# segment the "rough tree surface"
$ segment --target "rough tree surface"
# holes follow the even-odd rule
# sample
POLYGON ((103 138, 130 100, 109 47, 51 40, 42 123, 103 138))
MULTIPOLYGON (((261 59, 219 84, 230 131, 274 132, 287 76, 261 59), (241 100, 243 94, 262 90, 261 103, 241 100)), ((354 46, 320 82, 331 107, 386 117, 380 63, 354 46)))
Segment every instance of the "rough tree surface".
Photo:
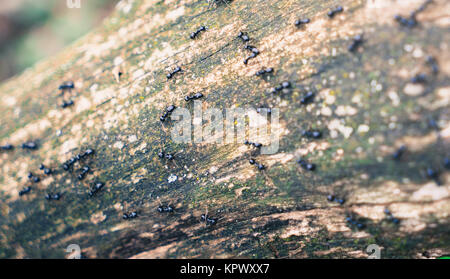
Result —
MULTIPOLYGON (((419 24, 411 29, 399 26, 393 16, 398 13, 405 16, 421 5, 422 1, 369 0, 365 1, 297 0, 288 1, 236 0, 226 4, 194 0, 121 1, 102 26, 66 49, 0 86, 0 144, 14 144, 14 151, 0 151, 0 258, 67 257, 66 248, 69 244, 79 244, 84 257, 129 258, 367 258, 367 245, 379 244, 382 258, 408 258, 439 257, 450 253, 450 177, 442 162, 449 153, 450 125, 449 103, 450 99, 450 1, 436 0, 417 16, 419 24), (280 108, 280 121, 276 131, 280 136, 280 148, 277 154, 255 156, 268 167, 263 173, 248 163, 252 150, 241 142, 227 145, 174 143, 170 135, 171 121, 161 124, 159 117, 169 104, 192 109, 183 97, 196 92, 204 93, 203 108, 255 107, 268 106, 280 108), (60 165, 86 148, 95 148, 95 155, 87 162, 92 170, 82 182, 77 179, 77 168, 71 173, 62 170, 60 165), (74 80, 73 106, 62 110, 58 85, 74 80), (242 61, 250 53, 236 36, 239 31, 247 32, 251 44, 259 48, 260 54, 245 66, 242 61), (294 88, 290 94, 268 94, 268 89, 288 79, 294 88), (313 140, 302 137, 302 129, 319 129, 324 132, 323 139, 313 140), (362 46, 354 53, 347 51, 353 37, 362 32, 365 36, 362 46), (274 67, 276 74, 265 80, 253 74, 263 67, 274 67), (220 218, 215 226, 207 226, 199 221, 206 208, 210 216, 220 218), (296 161, 301 157, 318 165, 314 172, 304 171, 296 161), (433 75, 425 60, 428 54, 436 57, 440 73, 433 75), (317 92, 314 102, 306 106, 299 103, 307 89, 317 92), (426 176, 427 166, 439 171, 440 186, 426 176), (90 199, 88 192, 96 181, 104 181, 105 187, 90 199), (176 160, 168 163, 156 155, 161 150, 175 153, 176 160), (427 73, 426 84, 412 84, 409 79, 418 73, 427 73), (37 139, 39 150, 22 150, 21 143, 37 139), (174 205, 174 214, 157 213, 160 203, 174 205), (392 160, 392 153, 403 144, 408 148, 400 160, 392 160), (345 10, 330 20, 326 12, 340 4, 345 10), (55 169, 55 173, 47 177, 38 169, 41 163, 55 169), (327 201, 328 193, 347 199, 343 205, 327 201), (383 211, 387 207, 401 222, 397 225, 389 221, 383 211), (165 75, 179 65, 184 71, 168 81, 165 75), (202 25, 208 27, 194 41, 188 35, 202 25), (362 230, 347 223, 347 215, 366 225, 362 230), (63 194, 59 201, 47 201, 44 196, 50 192, 63 194), (27 173, 41 174, 41 183, 29 183, 27 173), (123 220, 123 213, 137 210, 139 218, 123 220), (300 18, 311 18, 310 23, 298 28, 293 23, 300 18), (32 187, 30 193, 19 197, 18 192, 28 185, 32 187), (177 175, 178 181, 167 183, 170 174, 177 175)), ((267 144, 266 138, 252 139, 267 144)))

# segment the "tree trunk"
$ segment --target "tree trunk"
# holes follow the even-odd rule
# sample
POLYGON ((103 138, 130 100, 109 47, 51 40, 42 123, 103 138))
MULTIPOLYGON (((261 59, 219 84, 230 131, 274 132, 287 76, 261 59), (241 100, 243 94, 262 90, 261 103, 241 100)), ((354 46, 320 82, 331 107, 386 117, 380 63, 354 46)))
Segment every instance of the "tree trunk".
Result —
MULTIPOLYGON (((407 258, 440 257, 450 253, 450 179, 444 160, 449 156, 450 46, 449 18, 450 2, 435 0, 416 16, 418 24, 410 29, 393 19, 396 13, 406 17, 424 1, 361 0, 243 1, 167 1, 120 1, 115 12, 99 28, 66 49, 0 86, 0 145, 13 144, 14 150, 0 150, 0 258, 27 258, 68 257, 66 247, 71 244, 80 245, 83 257, 133 258, 367 258, 372 252, 368 245, 375 244, 381 248, 381 258, 407 258), (281 137, 278 153, 265 155, 239 141, 233 144, 176 143, 171 136, 174 120, 158 120, 168 105, 193 109, 193 105, 183 98, 198 92, 203 93, 202 108, 263 107, 279 108, 280 116, 276 132, 281 137), (90 147, 96 153, 76 162, 70 172, 62 168, 63 163, 90 147), (237 36, 240 30, 249 36, 248 44, 259 49, 259 54, 245 65, 242 61, 252 53, 237 36), (75 88, 61 96, 57 86, 66 81, 74 81, 75 88), (284 81, 291 81, 291 89, 274 93, 268 91, 284 81), (306 138, 302 130, 322 130, 320 139, 306 138), (274 73, 261 78, 254 74, 263 67, 274 67, 274 73), (305 170, 297 161, 301 158, 317 165, 314 171, 305 170), (304 106, 301 101, 308 90, 316 94, 311 103, 304 106), (350 52, 349 48, 357 34, 363 34, 363 42, 350 52), (30 141, 37 141, 38 150, 22 149, 21 144, 30 141), (206 211, 218 223, 209 225, 200 219, 206 211), (106 185, 92 196, 88 194, 97 181, 106 185), (413 83, 410 79, 419 73, 426 73, 426 80, 413 83), (160 151, 174 154, 174 161, 157 157, 160 151), (157 207, 172 205, 175 212, 159 213, 157 207), (251 157, 266 166, 262 171, 248 162, 251 157), (83 165, 91 169, 81 181, 77 178, 83 165), (392 156, 402 144, 407 148, 397 160, 392 156), (343 11, 329 17, 326 12, 343 5, 343 11), (60 200, 46 200, 45 194, 60 193, 60 200), (169 79, 165 76, 178 66, 183 70, 169 79), (41 163, 54 171, 46 176, 39 168, 41 163), (125 220, 123 214, 135 211, 139 217, 125 220), (189 35, 201 26, 207 27, 193 39, 189 35), (60 102, 74 100, 74 105, 63 109, 60 102), (40 178, 40 182, 30 182, 29 172, 40 178), (295 26, 294 21, 307 18, 311 21, 295 26), (20 196, 19 191, 30 185, 31 191, 20 196), (436 58, 436 65, 427 61, 428 54, 436 58), (336 198, 329 202, 328 194, 336 198)), ((267 144, 267 138, 251 139, 267 144)))

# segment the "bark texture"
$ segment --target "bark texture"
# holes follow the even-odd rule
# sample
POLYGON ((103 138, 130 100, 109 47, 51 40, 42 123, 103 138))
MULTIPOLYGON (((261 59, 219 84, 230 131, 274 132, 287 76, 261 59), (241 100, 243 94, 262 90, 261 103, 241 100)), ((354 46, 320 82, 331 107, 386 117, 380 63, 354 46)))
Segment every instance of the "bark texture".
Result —
MULTIPOLYGON (((0 86, 0 145, 11 143, 16 149, 0 152, 0 258, 28 258, 67 257, 66 246, 78 243, 84 257, 127 258, 367 258, 369 244, 380 245, 382 258, 407 258, 440 257, 450 253, 450 177, 444 165, 445 156, 449 156, 450 122, 449 106, 450 96, 450 1, 435 0, 416 16, 419 24, 413 28, 402 27, 393 19, 396 13, 406 16, 421 5, 423 1, 287 0, 236 0, 231 2, 186 0, 150 1, 121 1, 102 26, 66 49, 0 86), (196 92, 204 93, 203 108, 256 107, 280 107, 280 151, 273 155, 258 155, 241 143, 224 145, 204 144, 176 144, 170 137, 171 121, 162 124, 158 119, 168 105, 192 108, 183 98, 196 92), (79 165, 73 172, 62 171, 61 164, 87 148, 95 148, 95 155, 85 161, 92 169, 83 181, 77 179, 79 165), (62 110, 58 86, 69 79, 74 81, 73 106, 62 110), (244 66, 243 61, 250 53, 236 35, 245 31, 261 53, 244 66), (292 83, 292 93, 269 95, 268 90, 286 79, 292 83), (322 139, 310 140, 301 135, 304 128, 324 131, 322 139), (207 208, 209 216, 220 218, 215 226, 205 226, 199 219, 207 208), (363 44, 354 52, 347 51, 354 35, 364 34, 363 44), (315 172, 305 171, 296 162, 300 157, 317 164, 315 172), (308 89, 317 93, 313 103, 305 106, 299 102, 308 89), (265 79, 254 76, 263 67, 273 67, 276 73, 265 79), (426 55, 434 55, 440 71, 434 75, 426 61, 426 55), (268 167, 262 173, 247 162, 252 155, 268 167), (96 181, 104 182, 106 186, 90 199, 88 192, 96 181), (20 149, 21 143, 35 139, 40 147, 33 151, 20 149), (174 205, 175 213, 161 214, 156 210, 160 203, 174 205), (158 158, 159 150, 176 153, 174 163, 158 158), (409 79, 418 73, 427 73, 427 83, 413 84, 409 79), (439 172, 440 186, 426 175, 428 166, 439 172), (41 163, 56 170, 53 175, 46 176, 38 169, 41 163), (399 160, 393 160, 392 155, 403 144, 408 148, 399 160), (44 196, 50 192, 63 194, 59 201, 47 201, 44 196), (345 10, 329 19, 327 12, 341 4, 345 10), (179 65, 183 71, 168 81, 165 75, 179 65), (27 175, 30 171, 42 177, 40 183, 30 183, 27 175), (329 193, 346 200, 343 205, 326 200, 329 193), (123 212, 138 211, 139 218, 123 220, 123 212), (203 25, 207 27, 194 41, 188 35, 203 25), (396 226, 383 211, 387 207, 400 222, 396 226), (293 23, 300 18, 310 18, 310 23, 297 28, 293 23), (349 216, 366 226, 361 229, 345 220, 349 216), (17 193, 29 184, 32 191, 22 196, 17 193), (168 177, 173 174, 179 178, 168 184, 168 177)), ((263 138, 253 140, 268 144, 263 138)))

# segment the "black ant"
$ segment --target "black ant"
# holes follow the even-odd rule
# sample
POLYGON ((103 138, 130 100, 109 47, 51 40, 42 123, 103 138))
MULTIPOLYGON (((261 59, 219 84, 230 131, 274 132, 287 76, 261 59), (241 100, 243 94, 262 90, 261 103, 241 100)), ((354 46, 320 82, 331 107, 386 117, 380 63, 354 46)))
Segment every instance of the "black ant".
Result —
POLYGON ((419 73, 417 74, 413 77, 412 77, 410 81, 415 84, 422 83, 422 84, 427 82, 427 75, 423 73, 419 73))
POLYGON ((61 198, 61 194, 59 193, 53 194, 55 193, 49 193, 45 195, 45 198, 50 201, 51 200, 59 200, 61 198))
POLYGON ((29 186, 24 188, 20 191, 19 192, 19 196, 22 196, 30 192, 31 190, 31 186, 30 188, 29 186))
POLYGON ((87 194, 92 197, 94 195, 104 187, 104 183, 101 182, 97 182, 92 188, 90 192, 87 194))
POLYGON ((94 150, 89 148, 84 152, 77 155, 71 158, 62 165, 63 169, 67 171, 69 171, 74 164, 78 161, 80 161, 85 158, 94 154, 95 152, 94 150))
POLYGON ((387 216, 387 219, 391 221, 395 224, 399 224, 400 222, 400 220, 399 219, 394 217, 388 208, 386 208, 385 207, 384 212, 387 216))
POLYGON ((344 10, 342 6, 339 6, 333 10, 329 11, 327 14, 329 18, 333 18, 337 13, 343 12, 343 10, 344 10))
POLYGON ((175 74, 182 71, 181 67, 177 66, 174 70, 166 75, 167 79, 171 79, 174 75, 175 74))
POLYGON ((431 56, 427 56, 426 61, 427 64, 429 64, 432 70, 432 72, 434 75, 438 74, 439 70, 439 68, 436 60, 433 56, 429 55, 431 56))
POLYGON ((441 185, 441 183, 439 179, 439 173, 435 170, 430 167, 429 166, 426 170, 426 173, 427 177, 435 181, 437 185, 441 185))
POLYGON ((21 147, 22 147, 22 149, 36 150, 38 147, 37 143, 33 141, 29 141, 31 142, 27 142, 23 143, 21 147))
POLYGON ((160 205, 159 207, 158 205, 157 211, 160 213, 170 213, 174 212, 174 208, 172 206, 168 205, 160 205))
POLYGON ((170 107, 167 107, 164 113, 160 118, 160 121, 163 122, 165 121, 167 117, 169 117, 174 110, 175 110, 176 106, 172 105, 168 106, 170 107))
POLYGON ((345 203, 345 199, 341 198, 338 198, 333 195, 328 195, 327 198, 328 201, 332 202, 336 202, 340 204, 341 205, 343 205, 345 203))
POLYGON ((174 208, 170 205, 163 205, 158 196, 157 198, 160 205, 157 207, 157 211, 160 213, 172 213, 174 212, 174 208))
POLYGON ((208 4, 209 4, 208 7, 209 9, 214 3, 217 7, 218 6, 222 4, 226 4, 227 5, 231 2, 233 1, 231 0, 207 0, 208 4))
POLYGON ((68 100, 70 101, 65 102, 67 101, 63 101, 63 104, 61 106, 62 108, 66 108, 72 106, 74 104, 73 100, 68 100))
POLYGON ((196 100, 201 98, 205 96, 201 93, 195 93, 194 95, 190 96, 185 96, 185 98, 184 98, 186 102, 193 100, 196 100))
POLYGON ((400 146, 393 154, 392 157, 394 160, 399 160, 406 151, 407 149, 405 145, 400 146))
POLYGON ((78 176, 78 178, 79 180, 83 180, 88 172, 90 171, 90 167, 89 166, 85 166, 81 168, 81 172, 78 176))
POLYGON ((281 91, 281 92, 286 94, 291 92, 290 87, 291 89, 291 83, 288 81, 284 81, 278 85, 277 86, 270 89, 269 92, 270 93, 274 94, 281 91))
POLYGON ((205 225, 209 225, 211 226, 216 224, 218 220, 218 218, 213 218, 209 217, 208 212, 208 210, 206 210, 205 214, 202 214, 201 217, 201 221, 205 223, 205 225))
POLYGON ((312 102, 315 96, 316 95, 312 92, 310 91, 308 92, 301 98, 300 103, 304 105, 306 105, 312 102))
POLYGON ((250 159, 249 162, 251 165, 256 165, 258 169, 259 170, 261 171, 265 169, 265 166, 262 164, 261 163, 257 163, 254 159, 250 159))
POLYGON ((174 159, 175 158, 174 154, 167 153, 167 154, 162 151, 158 152, 158 157, 162 159, 165 158, 170 161, 174 159))
POLYGON ((74 83, 71 81, 67 81, 69 82, 64 82, 64 83, 60 85, 58 89, 62 91, 74 89, 74 83))
POLYGON ((365 226, 364 224, 359 222, 351 217, 346 217, 346 221, 350 224, 352 225, 356 225, 358 229, 362 229, 366 227, 365 226))
POLYGON ((322 133, 320 131, 316 130, 311 130, 307 131, 306 130, 302 131, 302 136, 309 138, 311 138, 318 139, 322 137, 322 133))
POLYGON ((244 33, 241 31, 239 32, 237 37, 239 38, 244 42, 248 42, 249 40, 249 39, 248 35, 244 33))
POLYGON ((352 43, 349 45, 348 50, 351 52, 353 52, 357 50, 359 46, 363 43, 363 35, 360 34, 355 36, 354 35, 352 43))
POLYGON ((312 163, 308 163, 308 162, 302 159, 300 159, 296 162, 304 169, 310 171, 314 171, 316 169, 316 165, 312 163))
POLYGON ((270 67, 270 68, 263 69, 259 70, 255 73, 255 76, 263 76, 268 74, 272 74, 274 71, 274 69, 270 67))
POLYGON ((123 219, 133 219, 137 217, 138 217, 138 215, 136 211, 130 213, 129 214, 125 213, 123 215, 123 219))
POLYGON ((52 169, 48 168, 43 164, 41 164, 39 168, 41 170, 43 170, 44 174, 49 175, 53 173, 52 169))
POLYGON ((262 146, 262 144, 260 143, 251 142, 247 140, 245 140, 244 143, 246 145, 251 145, 256 148, 261 148, 262 146))
POLYGON ((416 18, 417 14, 423 11, 430 2, 431 4, 431 0, 427 0, 417 9, 412 12, 411 13, 409 17, 404 17, 399 15, 395 15, 394 18, 399 24, 408 28, 412 28, 416 26, 418 23, 416 18))
POLYGON ((9 151, 14 149, 14 146, 10 144, 6 144, 2 146, 0 146, 0 149, 5 151, 9 151))
POLYGON ((259 51, 256 47, 253 46, 247 45, 243 48, 251 51, 251 54, 242 62, 247 65, 249 60, 254 58, 261 53, 259 51))
POLYGON ((202 26, 195 31, 190 34, 190 38, 193 39, 195 39, 198 35, 200 32, 205 31, 206 31, 206 27, 204 26, 202 26))
POLYGON ((40 178, 36 176, 33 176, 35 175, 31 172, 29 172, 27 177, 32 181, 35 183, 36 183, 40 182, 40 178))
MULTIPOLYGON (((74 89, 74 83, 71 81, 67 82, 65 82, 59 86, 59 90, 61 91, 60 95, 63 96, 64 96, 65 92, 67 91, 71 92, 72 89, 74 89)), ((65 101, 64 99, 63 102, 61 106, 62 108, 66 108, 73 105, 74 104, 73 100, 65 101)))
POLYGON ((310 19, 308 18, 304 18, 306 19, 299 19, 294 22, 295 26, 299 27, 305 24, 310 23, 310 19))
POLYGON ((267 114, 271 114, 272 110, 271 112, 271 108, 258 108, 256 109, 257 113, 262 113, 260 112, 266 111, 267 114))
POLYGON ((409 18, 406 18, 399 15, 395 15, 394 18, 400 25, 410 28, 412 28, 417 25, 417 21, 415 17, 415 14, 412 13, 409 18))

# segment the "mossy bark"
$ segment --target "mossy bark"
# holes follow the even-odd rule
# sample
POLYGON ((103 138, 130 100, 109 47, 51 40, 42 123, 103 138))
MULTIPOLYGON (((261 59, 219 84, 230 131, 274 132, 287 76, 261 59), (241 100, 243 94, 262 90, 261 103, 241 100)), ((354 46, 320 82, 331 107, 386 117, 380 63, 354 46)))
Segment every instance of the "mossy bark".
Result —
POLYGON ((67 257, 65 249, 70 244, 79 244, 85 257, 240 258, 348 258, 368 256, 367 245, 380 245, 382 258, 438 257, 450 253, 450 178, 443 163, 449 149, 450 36, 448 18, 449 2, 436 0, 418 15, 419 25, 411 29, 398 26, 393 17, 396 12, 403 13, 419 7, 422 1, 342 1, 320 0, 287 1, 241 0, 209 6, 207 1, 122 1, 102 26, 66 49, 0 86, 0 144, 12 143, 15 150, 0 152, 0 258, 30 258, 67 257), (280 149, 277 154, 255 156, 268 167, 261 173, 247 162, 253 152, 241 143, 224 145, 204 144, 180 144, 172 141, 170 134, 171 122, 161 124, 159 117, 168 104, 193 109, 183 98, 196 92, 204 93, 203 108, 255 107, 266 106, 280 108, 280 149), (90 146, 96 154, 85 162, 93 169, 82 182, 77 179, 77 171, 65 172, 60 168, 63 162, 90 146), (54 174, 33 185, 30 193, 19 197, 18 192, 28 184, 27 172, 40 173, 38 166, 42 163, 56 170, 54 174), (76 82, 72 95, 75 105, 64 110, 58 106, 62 100, 57 89, 62 82, 70 80, 76 82), (245 65, 241 62, 249 53, 236 35, 240 31, 246 32, 261 54, 245 65), (267 90, 287 79, 294 86, 290 94, 270 95, 267 90), (363 45, 354 53, 347 51, 353 36, 361 33, 365 35, 363 45), (321 129, 324 135, 322 139, 310 140, 302 136, 302 129, 321 129), (304 171, 295 161, 301 157, 317 164, 315 172, 304 171), (220 218, 215 226, 206 226, 199 221, 206 208, 211 216, 220 218), (262 79, 253 74, 262 67, 275 67, 274 76, 262 79), (313 103, 304 107, 299 101, 308 89, 317 93, 313 103), (87 194, 95 181, 102 181, 107 186, 91 199, 87 194), (436 57, 440 73, 433 75, 425 59, 428 54, 436 57), (428 81, 423 85, 411 84, 408 79, 421 72, 427 73, 428 81), (174 163, 163 161, 156 155, 161 149, 177 154, 174 163), (425 176, 427 166, 439 171, 440 186, 425 176), (37 140, 40 149, 34 151, 21 150, 20 144, 29 140, 37 140), (160 214, 156 209, 161 203, 175 206, 174 214, 160 214), (400 160, 392 160, 392 154, 403 143, 408 149, 400 160), (345 10, 330 20, 325 13, 341 4, 345 10), (389 221, 383 211, 387 207, 401 222, 397 226, 389 221), (49 192, 62 192, 60 201, 48 201, 43 197, 49 192), (184 71, 168 81, 165 74, 179 65, 184 71), (202 25, 208 27, 194 41, 188 35, 202 25), (326 200, 329 193, 346 199, 343 205, 326 200), (363 230, 346 222, 347 215, 366 225, 363 230), (122 213, 138 210, 139 218, 122 220, 122 213), (292 23, 299 18, 311 18, 310 23, 298 28, 292 23), (177 175, 178 181, 168 184, 170 174, 177 175))

